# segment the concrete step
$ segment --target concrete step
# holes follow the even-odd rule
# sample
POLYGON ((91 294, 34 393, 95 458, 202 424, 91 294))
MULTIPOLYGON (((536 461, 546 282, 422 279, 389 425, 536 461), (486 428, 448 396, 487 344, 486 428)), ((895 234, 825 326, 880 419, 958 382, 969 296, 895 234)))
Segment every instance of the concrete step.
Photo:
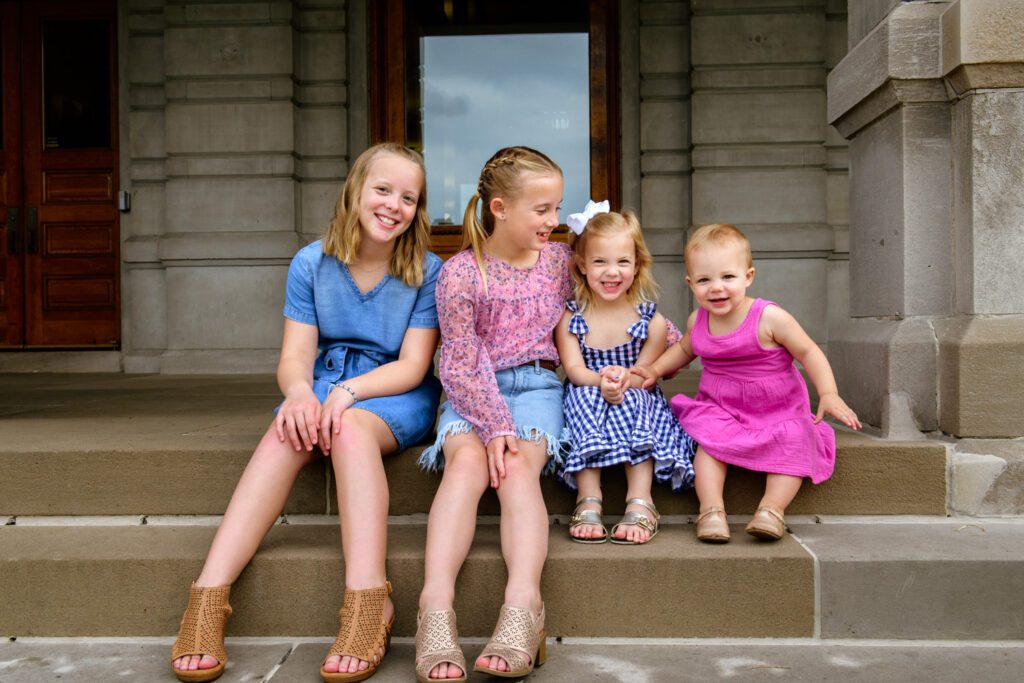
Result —
MULTIPOLYGON (((543 582, 551 636, 810 636, 814 627, 814 569, 812 557, 790 537, 777 544, 763 544, 743 535, 727 546, 713 547, 698 543, 687 524, 666 528, 654 542, 642 547, 573 544, 560 526, 552 535, 543 582)), ((0 633, 20 636, 161 635, 175 634, 191 580, 198 574, 214 531, 212 527, 146 525, 130 527, 35 527, 7 526, 0 528, 0 605, 0 633)), ((333 635, 337 629, 337 610, 341 603, 343 566, 336 525, 275 526, 231 593, 235 614, 229 627, 232 635, 333 635)), ((460 578, 457 608, 461 632, 467 635, 489 635, 501 603, 505 572, 495 523, 479 526, 475 542, 460 578)), ((414 636, 418 595, 423 579, 424 525, 396 524, 389 533, 388 575, 396 589, 396 635, 414 636)))
MULTIPOLYGON (((678 683, 682 681, 728 681, 732 683, 762 683, 767 680, 932 683, 961 683, 966 680, 994 683, 1017 683, 1024 668, 1024 643, 900 641, 886 643, 821 640, 795 641, 761 640, 708 641, 698 640, 548 640, 548 662, 529 677, 530 683, 678 683)), ((20 639, 0 644, 2 674, 19 683, 48 683, 64 680, 104 683, 117 680, 173 681, 167 658, 173 639, 20 639)), ((220 683, 271 681, 275 683, 306 683, 319 680, 317 672, 331 639, 268 639, 228 638, 229 662, 220 683)), ((376 683, 406 683, 413 678, 415 647, 408 639, 397 639, 372 680, 376 683)), ((479 639, 461 639, 468 662, 483 648, 479 639)), ((469 680, 478 683, 496 679, 472 673, 469 680)))
MULTIPOLYGON (((1024 521, 961 519, 934 521, 918 518, 887 524, 884 518, 822 518, 818 524, 792 523, 793 534, 774 544, 758 542, 734 526, 734 541, 721 547, 697 543, 690 524, 669 523, 655 541, 643 547, 572 544, 561 525, 553 526, 543 584, 551 637, 723 637, 1024 640, 1024 521)), ((0 633, 11 636, 149 636, 174 634, 187 597, 187 585, 197 575, 214 530, 212 526, 7 526, 0 527, 0 633)), ((343 567, 335 524, 276 525, 233 589, 230 636, 332 636, 342 593, 343 567)), ((480 524, 474 545, 459 580, 457 608, 461 633, 467 636, 489 636, 500 603, 505 574, 496 524, 480 524)), ((407 520, 390 525, 388 573, 396 588, 397 636, 412 636, 423 567, 424 526, 407 520)))
MULTIPOLYGON (((120 375, 5 375, 0 382, 0 488, 0 515, 173 515, 222 513, 250 454, 269 423, 279 395, 273 379, 263 376, 187 377, 120 375)), ((818 487, 805 486, 790 511, 796 514, 855 514, 944 515, 947 510, 947 446, 936 441, 892 442, 840 431, 836 475, 818 487)), ((421 472, 415 465, 420 446, 385 460, 392 493, 391 514, 403 515, 428 512, 439 477, 421 472)), ((284 511, 289 513, 320 514, 334 510, 329 463, 311 465, 301 474, 284 511)), ((763 475, 736 470, 727 485, 727 507, 732 513, 751 513, 763 490, 763 475)), ((655 503, 664 514, 692 514, 698 508, 693 493, 674 494, 665 486, 656 490, 655 503)), ((543 483, 550 512, 569 513, 575 494, 549 477, 543 483)), ((607 474, 604 495, 610 515, 620 513, 626 489, 621 469, 607 474)), ((672 381, 667 392, 692 391, 697 377, 691 374, 672 381)), ((497 497, 489 493, 481 503, 481 514, 497 513, 497 497)))

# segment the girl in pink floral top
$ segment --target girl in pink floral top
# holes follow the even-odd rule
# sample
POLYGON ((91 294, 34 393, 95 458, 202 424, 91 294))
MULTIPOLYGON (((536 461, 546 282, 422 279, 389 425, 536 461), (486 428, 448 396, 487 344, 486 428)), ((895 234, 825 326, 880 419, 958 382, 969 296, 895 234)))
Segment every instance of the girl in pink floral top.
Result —
POLYGON ((448 260, 439 275, 436 296, 442 340, 440 374, 448 398, 438 422, 436 443, 424 452, 419 463, 427 469, 445 468, 428 520, 424 587, 419 600, 416 670, 419 681, 465 680, 467 666, 458 645, 453 606, 456 579, 473 541, 478 501, 489 485, 496 489, 501 506, 501 542, 508 573, 503 605, 493 637, 476 661, 474 670, 505 677, 524 676, 544 661, 544 609, 540 591, 540 577, 547 554, 548 520, 539 480, 542 471, 554 469, 554 457, 563 448, 562 385, 554 371, 558 357, 552 334, 573 291, 568 266, 572 255, 565 245, 548 241, 557 225, 563 189, 562 170, 544 154, 525 147, 501 149, 483 166, 477 192, 466 207, 463 251, 448 260))

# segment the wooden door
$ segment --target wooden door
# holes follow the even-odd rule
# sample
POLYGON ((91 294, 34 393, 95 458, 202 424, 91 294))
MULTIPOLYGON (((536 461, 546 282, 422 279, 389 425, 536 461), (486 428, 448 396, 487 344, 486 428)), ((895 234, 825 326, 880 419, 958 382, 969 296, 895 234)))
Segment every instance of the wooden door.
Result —
POLYGON ((119 342, 119 248, 116 44, 116 16, 114 0, 34 0, 4 3, 4 133, 10 120, 19 119, 21 150, 4 154, 5 171, 12 172, 12 182, 6 183, 7 245, 4 291, 19 294, 4 297, 7 311, 5 343, 10 346, 49 347, 117 346, 119 342), (17 89, 7 87, 10 54, 16 53, 20 79, 17 89), (6 26, 17 13, 17 48, 8 46, 6 26), (20 177, 20 192, 14 189, 14 177, 20 177), (21 314, 12 313, 20 304, 21 314))

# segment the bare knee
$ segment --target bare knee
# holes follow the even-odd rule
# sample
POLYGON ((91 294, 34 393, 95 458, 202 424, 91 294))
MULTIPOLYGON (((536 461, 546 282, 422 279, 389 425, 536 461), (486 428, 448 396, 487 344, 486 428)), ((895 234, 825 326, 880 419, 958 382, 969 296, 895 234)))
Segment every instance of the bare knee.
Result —
POLYGON ((275 427, 271 426, 257 446, 250 459, 250 463, 265 462, 273 466, 301 467, 319 457, 319 452, 316 448, 311 452, 304 449, 295 450, 288 438, 283 442, 278 438, 275 427))
POLYGON ((482 495, 489 483, 489 479, 486 461, 486 455, 481 449, 470 446, 455 449, 451 454, 446 454, 446 459, 443 477, 446 481, 455 482, 460 486, 472 491, 476 491, 482 495))
POLYGON ((361 410, 347 410, 341 414, 339 432, 331 435, 331 453, 350 459, 354 457, 364 457, 379 458, 381 454, 376 432, 372 420, 378 418, 361 410))
POLYGON ((505 472, 504 483, 515 485, 531 485, 539 482, 539 476, 545 465, 547 460, 546 450, 543 441, 538 444, 532 442, 526 443, 520 441, 520 453, 513 455, 507 454, 504 460, 505 472))

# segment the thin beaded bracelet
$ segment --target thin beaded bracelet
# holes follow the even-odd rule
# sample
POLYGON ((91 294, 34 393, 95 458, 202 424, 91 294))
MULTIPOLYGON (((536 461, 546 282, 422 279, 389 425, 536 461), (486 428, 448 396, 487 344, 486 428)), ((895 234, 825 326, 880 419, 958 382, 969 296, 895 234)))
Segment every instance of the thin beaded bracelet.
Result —
POLYGON ((356 393, 353 389, 343 382, 342 382, 334 385, 334 386, 343 390, 350 394, 352 398, 354 403, 359 401, 358 397, 356 393))

